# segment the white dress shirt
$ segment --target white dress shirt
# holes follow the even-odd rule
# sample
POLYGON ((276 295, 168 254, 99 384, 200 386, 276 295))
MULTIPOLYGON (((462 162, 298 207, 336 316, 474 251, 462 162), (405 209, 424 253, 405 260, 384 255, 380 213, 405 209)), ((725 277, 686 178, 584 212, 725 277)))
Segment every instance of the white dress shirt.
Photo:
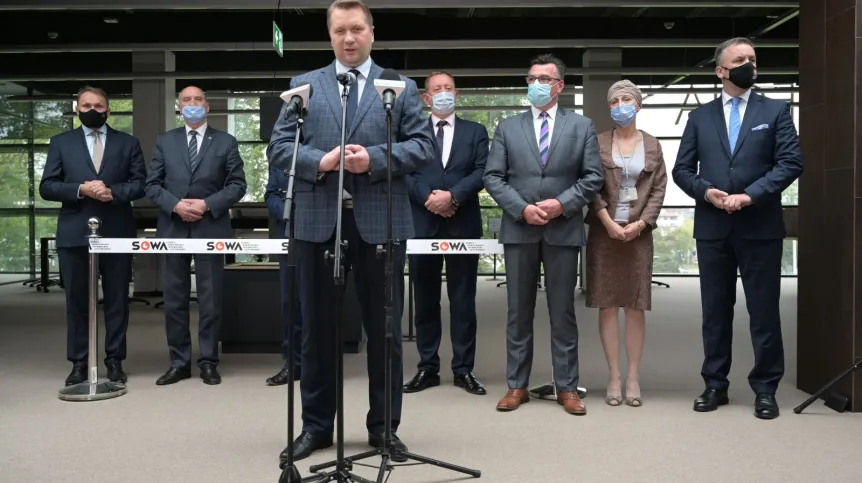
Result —
MULTIPOLYGON (((351 86, 351 89, 356 89, 357 99, 357 111, 360 104, 366 83, 370 72, 372 61, 370 57, 362 64, 354 68, 346 66, 336 59, 335 64, 336 70, 336 74, 346 73, 353 69, 359 71, 360 75, 357 76, 357 80, 355 84, 351 86)), ((352 196, 345 189, 343 196, 345 200, 352 199, 352 196)), ((337 83, 339 88, 339 96, 343 95, 344 87, 341 83, 337 83)))
POLYGON ((447 122, 443 129, 444 136, 442 150, 442 163, 444 168, 445 168, 450 157, 454 133, 455 114, 454 112, 447 117, 442 119, 433 114, 431 116, 435 139, 436 139, 438 129, 437 125, 439 121, 443 120, 447 122))
MULTIPOLYGON (((728 135, 730 134, 730 120, 732 105, 731 101, 732 97, 723 90, 721 95, 724 114, 728 135)), ((744 117, 745 112, 751 92, 751 89, 747 89, 740 97, 740 101, 738 107, 740 122, 740 127, 744 117)))
MULTIPOLYGON (((540 146, 539 142, 540 142, 541 127, 543 120, 540 116, 541 110, 531 105, 531 110, 533 118, 537 144, 537 146, 540 146)), ((547 120, 549 129, 548 144, 550 146, 554 129, 554 125, 558 104, 554 104, 551 108, 547 109, 548 116, 547 120)))
MULTIPOLYGON (((89 153, 91 160, 93 160, 95 137, 90 135, 94 130, 89 128, 85 126, 82 126, 84 133, 89 153)), ((98 129, 96 130, 99 134, 98 135, 102 144, 104 154, 105 150, 107 134, 107 125, 103 125, 98 129)))
POLYGON ((196 136, 198 153, 203 143, 204 136, 207 129, 207 124, 206 122, 196 129, 190 128, 186 123, 185 127, 186 141, 187 147, 190 143, 190 133, 193 129, 197 134, 196 136))

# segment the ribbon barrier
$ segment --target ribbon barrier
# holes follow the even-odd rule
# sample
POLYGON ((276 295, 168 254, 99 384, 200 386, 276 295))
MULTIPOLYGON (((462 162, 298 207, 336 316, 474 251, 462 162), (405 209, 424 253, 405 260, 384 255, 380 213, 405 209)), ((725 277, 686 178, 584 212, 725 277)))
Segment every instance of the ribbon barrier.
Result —
MULTIPOLYGON (((287 254, 288 243, 287 239, 192 239, 152 238, 101 238, 97 236, 88 238, 90 254, 107 253, 154 254, 163 253, 174 254, 178 253, 197 254, 287 254)), ((503 246, 495 239, 412 239, 407 241, 407 255, 423 254, 446 255, 469 254, 503 254, 503 246)))

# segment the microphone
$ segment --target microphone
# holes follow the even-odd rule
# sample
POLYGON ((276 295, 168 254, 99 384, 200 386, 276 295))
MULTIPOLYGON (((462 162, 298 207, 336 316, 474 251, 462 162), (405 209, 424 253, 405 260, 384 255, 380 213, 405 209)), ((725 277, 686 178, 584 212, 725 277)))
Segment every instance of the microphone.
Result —
POLYGON ((406 87, 406 83, 401 78, 395 70, 391 69, 385 69, 378 78, 374 80, 374 85, 376 90, 381 97, 385 108, 389 112, 397 99, 406 87))
POLYGON ((307 83, 305 83, 295 88, 284 92, 279 97, 287 104, 285 112, 285 117, 287 117, 298 112, 300 113, 307 108, 309 98, 312 96, 313 89, 311 85, 307 83))
POLYGON ((343 72, 345 73, 340 73, 336 75, 338 82, 346 86, 352 85, 356 83, 357 79, 356 75, 351 72, 343 72))

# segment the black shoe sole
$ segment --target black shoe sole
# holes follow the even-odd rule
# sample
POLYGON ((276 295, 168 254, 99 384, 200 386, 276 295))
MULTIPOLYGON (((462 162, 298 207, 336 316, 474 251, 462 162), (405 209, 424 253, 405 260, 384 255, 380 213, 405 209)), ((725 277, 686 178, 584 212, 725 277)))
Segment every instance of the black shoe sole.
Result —
POLYGON ((699 406, 695 403, 694 410, 696 412, 711 412, 717 410, 719 406, 729 405, 729 398, 725 397, 726 398, 719 399, 715 407, 709 406, 702 406, 704 405, 699 406))
POLYGON ((421 386, 417 388, 409 388, 405 385, 403 389, 403 393, 415 393, 420 392, 426 389, 439 386, 441 381, 439 377, 435 378, 429 379, 426 383, 421 386))

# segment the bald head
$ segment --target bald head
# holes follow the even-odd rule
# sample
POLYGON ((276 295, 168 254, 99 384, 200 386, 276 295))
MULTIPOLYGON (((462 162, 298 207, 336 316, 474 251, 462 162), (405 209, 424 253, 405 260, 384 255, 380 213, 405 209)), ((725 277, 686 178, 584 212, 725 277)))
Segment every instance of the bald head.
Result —
POLYGON ((195 86, 189 86, 180 91, 178 97, 178 101, 181 107, 187 105, 204 105, 207 103, 206 94, 203 90, 195 86))

